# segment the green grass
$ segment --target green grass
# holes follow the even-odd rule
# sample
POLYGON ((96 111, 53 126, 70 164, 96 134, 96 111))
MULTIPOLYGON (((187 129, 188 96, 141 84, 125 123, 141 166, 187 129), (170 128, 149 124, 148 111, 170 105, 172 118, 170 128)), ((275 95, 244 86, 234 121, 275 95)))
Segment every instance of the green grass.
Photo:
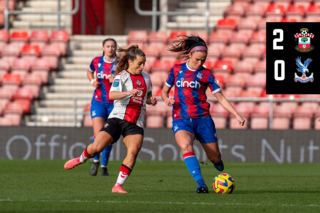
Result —
POLYGON ((207 162, 201 165, 202 173, 210 191, 210 194, 199 194, 195 192, 197 186, 183 162, 162 162, 138 161, 131 175, 124 186, 129 194, 112 194, 111 190, 117 178, 121 162, 117 161, 109 162, 109 177, 100 177, 100 170, 97 177, 89 177, 90 162, 69 171, 63 169, 64 161, 56 160, 52 161, 48 160, 29 160, 25 161, 19 160, 0 160, 0 212, 167 212, 260 212, 320 212, 320 173, 319 164, 236 163, 225 163, 225 171, 235 177, 236 187, 232 195, 220 195, 215 193, 212 188, 212 180, 218 173, 211 164, 207 162))

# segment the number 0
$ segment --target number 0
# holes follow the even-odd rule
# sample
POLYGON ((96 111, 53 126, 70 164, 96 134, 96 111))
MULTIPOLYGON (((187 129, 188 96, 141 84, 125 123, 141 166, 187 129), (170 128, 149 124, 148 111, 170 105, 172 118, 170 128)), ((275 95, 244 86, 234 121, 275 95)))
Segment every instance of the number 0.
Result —
POLYGON ((276 50, 283 50, 283 46, 279 46, 278 47, 277 42, 282 42, 283 40, 283 30, 281 29, 274 29, 273 34, 274 35, 280 34, 279 37, 280 38, 275 38, 273 41, 273 49, 276 50))
POLYGON ((275 80, 279 81, 283 81, 285 78, 285 62, 282 60, 276 60, 274 64, 274 76, 275 80), (278 66, 280 63, 280 76, 278 76, 278 66))

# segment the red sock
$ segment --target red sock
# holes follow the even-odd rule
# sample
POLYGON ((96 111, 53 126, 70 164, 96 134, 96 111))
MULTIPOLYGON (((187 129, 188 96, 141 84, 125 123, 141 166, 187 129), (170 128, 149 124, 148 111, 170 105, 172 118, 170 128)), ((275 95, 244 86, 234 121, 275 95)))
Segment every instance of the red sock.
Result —
POLYGON ((128 167, 123 164, 122 164, 120 168, 120 172, 116 183, 117 184, 123 185, 126 180, 130 174, 132 170, 132 169, 128 167))
POLYGON ((90 155, 89 155, 87 151, 87 148, 85 148, 85 149, 81 155, 80 158, 80 162, 83 163, 87 161, 87 159, 94 157, 90 155))

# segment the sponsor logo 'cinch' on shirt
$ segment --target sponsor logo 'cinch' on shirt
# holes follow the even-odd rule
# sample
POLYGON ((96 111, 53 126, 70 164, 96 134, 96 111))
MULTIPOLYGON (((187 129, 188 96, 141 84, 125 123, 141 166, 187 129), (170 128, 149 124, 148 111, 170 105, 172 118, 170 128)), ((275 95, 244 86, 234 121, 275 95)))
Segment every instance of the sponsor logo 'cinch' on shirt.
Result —
POLYGON ((93 59, 88 69, 92 72, 96 72, 97 79, 96 79, 101 85, 101 86, 95 89, 93 96, 92 101, 105 102, 109 103, 113 103, 113 100, 109 100, 109 92, 112 84, 108 79, 115 71, 116 62, 116 58, 115 57, 113 61, 106 61, 104 56, 100 56, 102 57, 97 57, 93 59))
POLYGON ((138 75, 134 75, 125 70, 124 70, 115 77, 110 91, 122 92, 129 91, 135 89, 140 90, 135 97, 127 96, 121 99, 114 100, 114 108, 108 118, 118 118, 135 124, 138 126, 143 128, 144 124, 146 108, 146 103, 148 95, 151 95, 152 87, 150 76, 146 73, 142 72, 142 73, 138 75))
POLYGON ((174 96, 173 115, 173 119, 176 120, 191 118, 198 118, 210 115, 209 111, 210 105, 207 101, 206 91, 209 86, 213 94, 220 92, 221 90, 216 81, 210 70, 204 67, 198 70, 191 69, 187 63, 174 65, 169 74, 166 81, 166 86, 170 88, 174 86, 174 96))

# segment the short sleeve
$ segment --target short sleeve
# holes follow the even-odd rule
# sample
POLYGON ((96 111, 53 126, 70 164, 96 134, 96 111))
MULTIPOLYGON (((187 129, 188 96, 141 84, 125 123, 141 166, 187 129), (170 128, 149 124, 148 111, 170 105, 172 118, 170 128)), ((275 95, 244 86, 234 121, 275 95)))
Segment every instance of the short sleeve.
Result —
POLYGON ((213 94, 218 94, 216 93, 221 92, 221 90, 219 86, 217 81, 211 73, 210 72, 209 78, 208 85, 211 90, 213 94))
POLYGON ((165 83, 165 85, 169 88, 171 88, 174 84, 174 68, 172 68, 168 75, 167 79, 165 83))
POLYGON ((122 92, 123 83, 122 80, 121 76, 123 75, 118 75, 114 78, 110 91, 122 92))
POLYGON ((95 70, 94 64, 92 59, 91 65, 90 63, 89 70, 92 72, 96 71, 95 70))

